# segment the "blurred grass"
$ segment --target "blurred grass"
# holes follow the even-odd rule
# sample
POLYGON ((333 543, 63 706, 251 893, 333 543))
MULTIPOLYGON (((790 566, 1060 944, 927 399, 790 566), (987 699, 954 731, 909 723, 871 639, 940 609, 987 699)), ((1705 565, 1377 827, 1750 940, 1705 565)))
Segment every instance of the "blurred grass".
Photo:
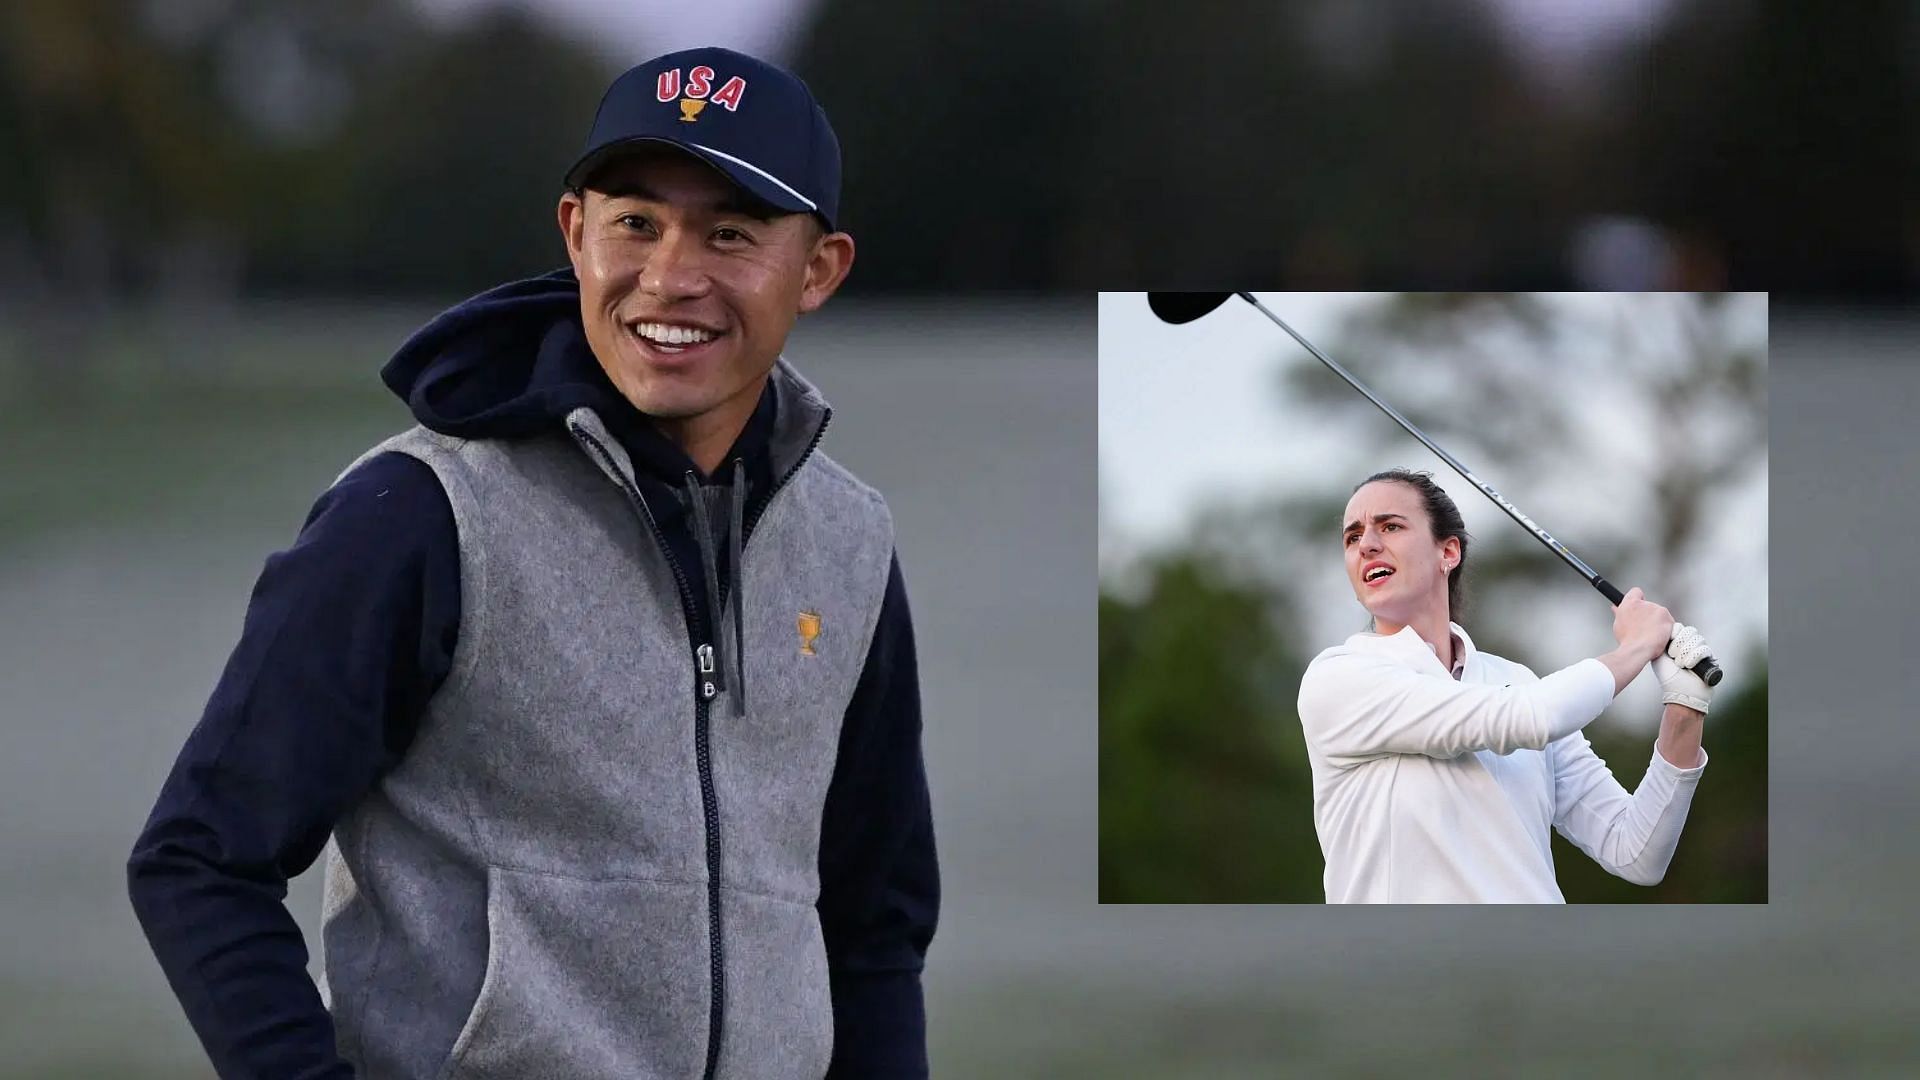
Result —
POLYGON ((1453 974, 1435 971, 1389 986, 1360 969, 1336 980, 1288 986, 1285 965, 1276 959, 1273 985, 1218 985, 1203 993, 1172 988, 1146 995, 1136 986, 1098 987, 1070 980, 1024 983, 959 998, 945 1016, 936 1011, 931 1048, 936 1076, 1086 1078, 1396 1077, 1679 1076, 1726 1078, 1912 1076, 1920 1040, 1902 1006, 1851 995, 1849 980, 1833 971, 1807 973, 1800 994, 1782 985, 1766 955, 1749 955, 1686 970, 1652 966, 1642 974, 1660 984, 1659 1001, 1692 1001, 1688 1008, 1650 1008, 1652 999, 1622 995, 1618 978, 1587 979, 1579 969, 1545 969, 1519 980, 1490 968, 1453 974))
POLYGON ((0 1080, 205 1080, 212 1073, 175 1007, 172 1014, 154 1007, 154 1001, 129 993, 101 994, 97 986, 68 985, 51 978, 29 980, 14 976, 0 979, 0 1046, 8 1049, 0 1061, 0 1080))
POLYGON ((225 511, 297 519, 330 477, 315 472, 318 461, 345 467, 353 454, 409 423, 403 407, 372 375, 423 313, 342 313, 303 308, 239 319, 215 319, 201 328, 158 313, 124 316, 84 340, 84 353, 54 366, 28 358, 31 345, 18 332, 0 339, 0 552, 20 542, 73 529, 167 524, 225 511), (312 474, 315 484, 287 486, 286 477, 312 474))
MULTIPOLYGON (((1582 988, 1578 972, 1543 972, 1532 985, 1518 985, 1488 970, 1453 979, 1434 974, 1386 990, 1363 974, 1315 986, 1218 986, 1205 993, 1170 986, 1156 995, 1134 985, 1102 987, 1068 976, 980 988, 930 1002, 930 1051, 936 1077, 1230 1080, 1279 1077, 1590 1077, 1675 1075, 1732 1079, 1808 1076, 1909 1077, 1919 1041, 1907 1017, 1891 1003, 1860 1000, 1841 1014, 1811 1004, 1846 992, 1837 978, 1809 973, 1806 998, 1778 994, 1754 1007, 1749 980, 1735 996, 1710 973, 1667 971, 1657 977, 1698 1004, 1686 1010, 1653 1010, 1617 996, 1617 979, 1582 988)), ((173 1005, 53 991, 15 981, 0 984, 0 1043, 16 1049, 0 1067, 0 1080, 183 1080, 210 1075, 173 1005), (56 1057, 39 1058, 35 1046, 62 1047, 56 1057)), ((1734 966, 1771 971, 1763 958, 1734 966)), ((1276 981, 1285 981, 1285 965, 1276 961, 1276 981)))

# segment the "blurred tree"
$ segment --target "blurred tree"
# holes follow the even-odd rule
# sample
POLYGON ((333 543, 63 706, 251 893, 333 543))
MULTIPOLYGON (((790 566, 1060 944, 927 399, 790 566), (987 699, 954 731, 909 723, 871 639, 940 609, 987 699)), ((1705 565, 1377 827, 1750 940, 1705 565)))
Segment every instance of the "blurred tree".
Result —
MULTIPOLYGON (((1365 384, 1393 389, 1386 396, 1413 424, 1506 490, 1557 493, 1564 485, 1531 484, 1537 478, 1595 476, 1583 497, 1590 502, 1602 491, 1645 493, 1584 524, 1575 548, 1592 564, 1609 567, 1612 580, 1638 582, 1674 610, 1688 610, 1689 583, 1679 566, 1696 552, 1719 495, 1766 466, 1764 297, 1673 293, 1614 301, 1505 294, 1398 294, 1351 314, 1331 352, 1365 384)), ((1290 349, 1280 391, 1346 430, 1364 432, 1357 460, 1379 460, 1381 447, 1408 446, 1410 460, 1429 457, 1368 402, 1310 357, 1290 349)), ((1561 590, 1570 578, 1524 531, 1506 528, 1480 540, 1468 562, 1473 581, 1525 590, 1537 584, 1561 590)), ((1508 639, 1524 641, 1531 635, 1514 614, 1535 607, 1525 596, 1509 596, 1510 602, 1476 608, 1481 619, 1494 618, 1508 639)), ((1536 499, 1522 500, 1536 519, 1554 520, 1536 499)))
POLYGON ((1616 55, 1543 79, 1516 52, 1528 39, 1500 31, 1491 0, 1369 5, 1342 0, 1233 1, 1170 8, 1142 0, 1003 2, 963 7, 824 0, 799 54, 802 73, 820 90, 848 142, 848 212, 877 263, 860 285, 982 289, 1239 284, 1369 288, 1554 287, 1587 279, 1579 250, 1609 221, 1630 227, 1635 279, 1718 288, 1729 276, 1749 289, 1783 281, 1833 290, 1904 290, 1920 275, 1920 113, 1910 5, 1876 0, 1834 12, 1790 0, 1679 0, 1651 36, 1623 36, 1616 55))
POLYGON ((1085 202, 1083 125, 1088 104, 1102 92, 1090 63, 1086 31, 1099 20, 1089 5, 1065 0, 999 0, 963 5, 913 5, 874 0, 828 0, 809 27, 795 66, 832 118, 843 149, 843 219, 860 244, 859 268, 849 282, 855 288, 1010 290, 1058 287, 1070 280, 1060 243, 1078 216, 1099 212, 1085 202))
POLYGON ((1869 0, 1841 5, 1811 5, 1792 0, 1716 0, 1681 4, 1648 48, 1637 42, 1616 67, 1628 77, 1622 100, 1635 104, 1630 122, 1618 125, 1633 174, 1624 199, 1679 229, 1692 255, 1724 264, 1732 287, 1860 297, 1906 295, 1920 278, 1920 20, 1908 0, 1869 0))
POLYGON ((288 172, 286 197, 262 202, 253 235, 259 239, 256 280, 275 290, 371 292, 386 295, 467 293, 565 264, 565 253, 554 218, 563 172, 579 152, 599 99, 617 70, 516 9, 489 10, 443 36, 421 37, 405 57, 366 82, 333 137, 298 153, 299 168, 288 172))
POLYGON ((234 157, 234 139, 204 78, 149 36, 125 0, 20 0, 0 7, 0 133, 7 148, 0 171, 0 278, 14 297, 30 379, 56 400, 84 371, 90 330, 108 313, 110 300, 164 249, 203 246, 221 202, 209 189, 234 157))
POLYGON ((964 7, 889 5, 870 0, 826 0, 800 53, 800 68, 832 111, 847 147, 849 216, 886 284, 918 288, 1079 288, 1221 280, 1382 283, 1404 288, 1498 274, 1510 280, 1557 281, 1560 239, 1576 207, 1600 201, 1586 157, 1588 127, 1529 89, 1480 0, 1450 0, 1424 5, 1357 5, 1338 0, 1190 5, 1171 17, 1165 6, 1132 0, 1097 6, 1072 0, 964 7))
POLYGON ((1238 580, 1204 550, 1169 555, 1145 568, 1146 586, 1137 600, 1103 588, 1099 603, 1100 758, 1100 902, 1270 902, 1322 900, 1321 859, 1311 820, 1312 798, 1301 731, 1290 704, 1304 662, 1276 628, 1286 624, 1269 616, 1282 595, 1255 583, 1238 580))
MULTIPOLYGON (((831 110, 846 146, 846 218, 863 243, 856 289, 1055 289, 1213 282, 1408 288, 1569 283, 1582 244, 1608 236, 1632 249, 1629 265, 1687 281, 1754 280, 1845 290, 1905 288, 1920 274, 1919 123, 1909 15, 1895 0, 1816 10, 1784 0, 1682 0, 1650 41, 1630 39, 1573 94, 1545 91, 1482 0, 1360 5, 1343 0, 1236 1, 1169 9, 1139 0, 999 0, 966 6, 823 0, 807 28, 796 64, 831 110)), ((258 286, 343 293, 455 292, 556 259, 544 203, 611 67, 516 5, 498 5, 443 31, 404 0, 16 0, 0 13, 0 278, 26 311, 76 308, 142 289, 207 299, 258 286)))
POLYGON ((217 304, 246 287, 349 293, 451 292, 546 269, 563 258, 551 219, 561 172, 574 154, 611 72, 607 63, 522 12, 494 9, 441 33, 404 0, 165 2, 158 0, 22 0, 0 7, 0 133, 9 149, 0 168, 0 277, 14 294, 39 298, 20 313, 46 323, 41 346, 24 350, 71 370, 85 356, 83 328, 115 298, 144 292, 217 304))
POLYGON ((1080 136, 1080 211, 1073 279, 1097 284, 1118 276, 1147 286, 1191 285, 1197 280, 1286 283, 1301 288, 1369 283, 1396 288, 1434 287, 1485 277, 1493 267, 1510 283, 1555 280, 1553 229, 1569 203, 1579 203, 1591 182, 1572 165, 1584 138, 1582 128, 1530 90, 1478 0, 1408 5, 1363 5, 1336 0, 1192 5, 1170 20, 1163 4, 1121 3, 1091 31, 1099 63, 1088 83, 1097 89, 1080 136))
POLYGON ((262 203, 284 210, 286 148, 314 144, 331 135, 358 86, 424 32, 402 0, 358 0, 326 5, 270 0, 228 4, 114 0, 24 0, 0 10, 0 99, 14 153, 0 188, 7 216, 23 224, 25 241, 8 274, 64 299, 119 294, 136 287, 172 288, 196 270, 215 276, 212 287, 230 292, 238 283, 237 260, 204 255, 247 246, 262 203))

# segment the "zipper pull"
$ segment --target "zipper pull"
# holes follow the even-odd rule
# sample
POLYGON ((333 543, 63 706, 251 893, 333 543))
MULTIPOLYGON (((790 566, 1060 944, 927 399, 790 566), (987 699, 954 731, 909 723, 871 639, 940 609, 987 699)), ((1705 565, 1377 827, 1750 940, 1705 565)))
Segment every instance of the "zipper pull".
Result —
POLYGON ((700 684, 700 693, 702 700, 711 700, 722 687, 722 677, 717 664, 712 644, 703 644, 697 647, 698 673, 700 684))

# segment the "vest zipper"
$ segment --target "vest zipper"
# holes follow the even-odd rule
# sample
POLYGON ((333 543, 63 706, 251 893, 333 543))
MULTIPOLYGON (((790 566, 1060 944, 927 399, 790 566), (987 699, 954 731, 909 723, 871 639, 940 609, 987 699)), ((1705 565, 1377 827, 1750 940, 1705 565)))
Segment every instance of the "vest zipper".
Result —
POLYGON ((710 701, 721 687, 718 682, 715 665, 713 645, 709 644, 701 644, 696 651, 696 672, 700 687, 700 696, 702 701, 710 701))
MULTIPOLYGON (((703 642, 695 648, 696 700, 696 758, 705 816, 708 881, 711 994, 710 1029, 703 1080, 713 1080, 716 1073, 724 1012, 723 930, 720 913, 721 852, 717 798, 711 770, 709 703, 719 690, 713 645, 703 642)), ((584 428, 569 424, 573 436, 600 457, 606 471, 611 474, 644 519, 674 577, 684 615, 695 611, 690 584, 644 499, 631 481, 627 480, 604 445, 584 428)), ((768 506, 818 448, 832 415, 827 409, 801 456, 776 482, 743 524, 742 557, 753 527, 768 506)), ((713 624, 721 621, 721 612, 709 613, 713 624)), ((714 627, 703 623, 703 638, 714 627)))
MULTIPOLYGON (((696 700, 695 751, 705 822, 711 982, 709 1033, 703 1078, 713 1080, 717 1066, 724 1013, 723 931, 720 910, 721 851, 717 797, 712 776, 709 722, 709 701, 715 694, 713 646, 704 642, 695 648, 696 700)), ((589 447, 601 460, 646 523, 675 580, 684 616, 696 611, 689 583, 657 522, 634 483, 626 479, 605 446, 580 426, 568 425, 576 440, 589 447)), ((712 628, 702 623, 702 638, 712 628)))
MULTIPOLYGON (((721 1041, 725 997, 724 948, 720 890, 721 874, 721 856, 717 796, 712 776, 710 748, 710 708, 708 700, 702 699, 696 703, 696 757, 706 823, 706 854, 708 870, 708 901, 710 953, 710 1028, 703 1079, 711 1080, 715 1077, 721 1041)), ((711 645, 703 646, 711 654, 711 645)))

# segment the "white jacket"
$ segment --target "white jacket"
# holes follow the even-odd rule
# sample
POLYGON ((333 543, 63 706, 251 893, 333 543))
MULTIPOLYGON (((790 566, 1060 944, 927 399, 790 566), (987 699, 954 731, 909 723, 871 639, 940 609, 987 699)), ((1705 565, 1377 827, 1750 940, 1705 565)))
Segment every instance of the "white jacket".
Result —
POLYGON ((1541 679, 1523 665, 1475 650, 1465 630, 1452 624, 1461 664, 1457 681, 1440 663, 1433 649, 1410 627, 1390 636, 1361 633, 1315 657, 1303 676, 1298 701, 1313 776, 1315 825, 1326 862, 1327 902, 1565 902, 1554 877, 1548 830, 1552 826, 1616 876, 1644 885, 1659 882, 1672 856, 1705 758, 1693 769, 1677 769, 1655 753, 1637 792, 1628 794, 1578 730, 1601 713, 1614 696, 1613 676, 1602 662, 1589 658, 1541 679))

